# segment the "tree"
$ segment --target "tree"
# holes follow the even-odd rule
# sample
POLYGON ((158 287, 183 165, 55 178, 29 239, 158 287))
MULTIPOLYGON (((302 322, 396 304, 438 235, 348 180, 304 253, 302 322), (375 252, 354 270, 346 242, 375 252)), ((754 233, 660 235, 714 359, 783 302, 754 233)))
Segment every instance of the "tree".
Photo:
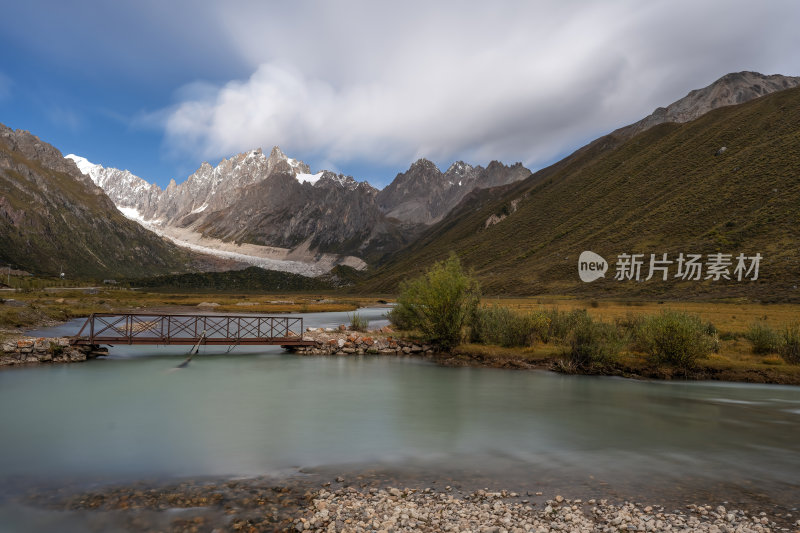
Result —
POLYGON ((475 312, 480 299, 480 293, 477 281, 470 275, 465 273, 458 258, 454 253, 448 259, 434 264, 427 272, 416 278, 402 282, 397 304, 389 315, 390 320, 401 329, 419 330, 429 340, 438 344, 443 348, 449 348, 461 343, 464 328, 475 312))

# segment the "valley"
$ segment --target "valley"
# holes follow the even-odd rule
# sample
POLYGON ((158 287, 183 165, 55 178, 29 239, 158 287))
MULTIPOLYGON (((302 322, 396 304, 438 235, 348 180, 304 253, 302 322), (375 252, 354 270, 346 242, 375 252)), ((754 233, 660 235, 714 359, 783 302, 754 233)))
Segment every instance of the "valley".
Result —
POLYGON ((380 189, 354 176, 312 167, 274 147, 268 153, 254 146, 165 185, 61 151, 28 131, 0 126, 0 400, 7 407, 0 423, 14 437, 0 441, 0 522, 29 530, 232 531, 378 530, 429 531, 488 528, 494 531, 613 530, 789 531, 796 526, 797 440, 794 435, 800 380, 800 86, 800 77, 733 72, 638 121, 603 135, 549 166, 532 171, 520 163, 454 161, 444 171, 422 154, 380 189), (204 324, 218 314, 241 322, 276 314, 302 317, 303 330, 268 336, 304 346, 251 346, 219 330, 226 347, 209 344, 204 324), (115 335, 145 329, 159 345, 116 344, 101 352, 85 337, 88 355, 75 354, 70 345, 86 315, 136 313, 140 322, 114 321, 115 335), (194 316, 193 347, 167 345, 164 330, 185 323, 165 315, 157 325, 147 314, 194 316))

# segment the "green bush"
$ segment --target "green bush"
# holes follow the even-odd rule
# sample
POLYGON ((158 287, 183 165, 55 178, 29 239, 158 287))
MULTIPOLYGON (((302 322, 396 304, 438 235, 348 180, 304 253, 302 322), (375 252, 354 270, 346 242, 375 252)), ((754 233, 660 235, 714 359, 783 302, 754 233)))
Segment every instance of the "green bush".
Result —
POLYGON ((781 341, 781 336, 766 324, 759 322, 754 322, 748 329, 744 336, 753 344, 752 351, 756 354, 762 354, 777 353, 780 347, 781 341))
POLYGON ((642 322, 636 336, 637 345, 658 363, 671 365, 686 370, 693 368, 698 359, 708 356, 719 345, 715 335, 710 333, 716 330, 708 323, 703 323, 697 315, 691 315, 685 312, 669 311, 664 311, 659 314, 646 317, 642 322))
POLYGON ((535 342, 546 337, 549 327, 549 318, 541 312, 518 313, 501 306, 477 308, 471 320, 471 338, 473 342, 500 345, 506 347, 521 347, 530 346, 535 342))
POLYGON ((411 280, 404 281, 401 285, 397 304, 388 315, 393 324, 401 329, 418 330, 430 341, 437 343, 445 349, 459 344, 463 337, 463 330, 475 313, 480 299, 478 283, 474 278, 464 272, 457 256, 452 254, 447 260, 435 263, 425 274, 411 280))
POLYGON ((570 335, 577 325, 588 316, 586 310, 584 309, 567 312, 552 308, 545 314, 549 321, 548 331, 543 335, 544 342, 567 342, 570 335))
POLYGON ((788 325, 782 330, 781 337, 780 354, 787 363, 794 364, 800 364, 800 322, 788 325))
POLYGON ((619 351, 620 341, 617 329, 612 325, 594 320, 584 311, 573 315, 574 325, 568 336, 569 342, 569 349, 565 354, 566 363, 572 368, 583 369, 599 364, 607 363, 619 351))
POLYGON ((368 330, 369 324, 369 320, 360 316, 357 312, 354 312, 352 316, 348 315, 350 322, 350 329, 354 331, 365 332, 368 330))
POLYGON ((50 342, 49 349, 49 353, 53 355, 54 356, 60 356, 63 352, 64 351, 64 347, 54 342, 50 342))

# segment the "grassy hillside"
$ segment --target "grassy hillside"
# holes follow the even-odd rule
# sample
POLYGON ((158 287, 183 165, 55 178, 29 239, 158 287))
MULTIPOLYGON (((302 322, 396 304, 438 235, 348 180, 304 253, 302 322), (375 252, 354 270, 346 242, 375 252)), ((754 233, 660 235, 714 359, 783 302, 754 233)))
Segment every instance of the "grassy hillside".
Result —
POLYGON ((637 296, 674 298, 745 297, 764 300, 800 301, 800 157, 800 89, 789 89, 740 105, 718 109, 686 124, 662 124, 631 138, 610 135, 593 142, 566 159, 516 185, 467 197, 445 220, 429 229, 420 239, 370 276, 359 288, 364 291, 393 292, 402 278, 414 275, 454 250, 466 265, 473 268, 488 294, 577 294, 593 296, 637 296), (646 277, 650 254, 668 254, 673 261, 681 253, 763 255, 758 281, 676 281, 674 263, 667 282, 659 278, 644 282, 613 280, 617 254, 645 253, 642 279, 646 277), (585 250, 597 252, 610 263, 606 277, 588 284, 580 281, 577 271, 578 255, 585 250), (487 227, 487 220, 494 216, 503 220, 487 227))
POLYGON ((63 158, 58 150, 26 132, 14 132, 0 124, 0 264, 21 268, 36 274, 55 275, 64 270, 70 278, 95 278, 162 273, 186 269, 190 255, 124 217, 101 190, 90 183, 77 169, 73 163, 63 158))

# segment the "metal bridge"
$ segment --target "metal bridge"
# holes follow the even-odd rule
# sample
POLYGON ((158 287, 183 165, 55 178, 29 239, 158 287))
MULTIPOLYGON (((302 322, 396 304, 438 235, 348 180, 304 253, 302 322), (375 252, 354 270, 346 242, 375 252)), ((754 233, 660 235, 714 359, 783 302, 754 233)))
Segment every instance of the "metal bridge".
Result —
POLYGON ((72 345, 113 345, 117 344, 142 345, 269 345, 295 346, 312 345, 313 341, 303 341, 303 319, 294 317, 279 317, 244 315, 141 314, 95 313, 89 316, 78 334, 70 339, 72 345))

